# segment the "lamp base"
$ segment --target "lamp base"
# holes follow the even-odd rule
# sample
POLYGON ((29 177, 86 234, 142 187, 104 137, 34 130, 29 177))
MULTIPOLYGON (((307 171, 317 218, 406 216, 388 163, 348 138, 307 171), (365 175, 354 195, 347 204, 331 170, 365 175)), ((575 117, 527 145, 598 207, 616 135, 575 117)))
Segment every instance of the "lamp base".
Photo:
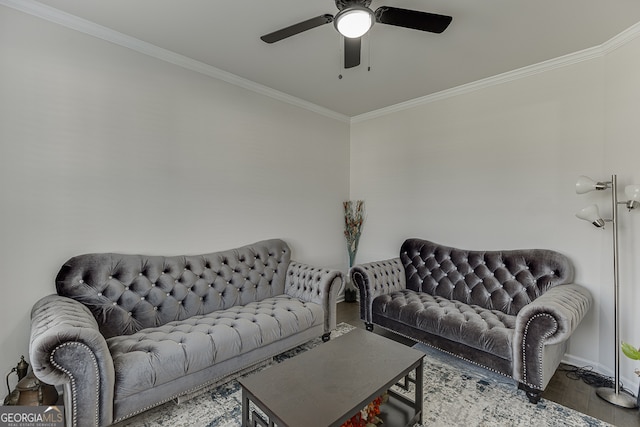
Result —
POLYGON ((638 407, 635 398, 631 395, 621 390, 617 394, 614 388, 601 387, 596 390, 596 394, 601 398, 610 403, 620 407, 632 409, 638 407))

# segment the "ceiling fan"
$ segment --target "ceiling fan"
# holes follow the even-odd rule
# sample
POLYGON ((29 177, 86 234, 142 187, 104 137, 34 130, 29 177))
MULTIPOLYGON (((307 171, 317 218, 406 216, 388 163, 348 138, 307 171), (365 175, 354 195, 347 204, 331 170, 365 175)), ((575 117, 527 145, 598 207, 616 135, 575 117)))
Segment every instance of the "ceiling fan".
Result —
POLYGON ((369 7, 372 0, 334 0, 339 11, 335 16, 328 14, 321 15, 289 26, 260 37, 265 43, 273 43, 325 24, 333 22, 335 27, 344 37, 344 68, 351 68, 360 65, 361 36, 365 35, 375 22, 434 33, 442 33, 452 21, 452 17, 443 15, 386 6, 382 6, 373 11, 369 7))

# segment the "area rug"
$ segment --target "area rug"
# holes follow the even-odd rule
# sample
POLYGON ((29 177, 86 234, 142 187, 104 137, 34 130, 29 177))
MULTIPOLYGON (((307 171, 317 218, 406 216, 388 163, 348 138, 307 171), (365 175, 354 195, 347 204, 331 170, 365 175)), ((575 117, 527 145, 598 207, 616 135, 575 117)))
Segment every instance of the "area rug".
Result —
MULTIPOLYGON (((598 427, 610 425, 599 420, 542 398, 537 405, 529 404, 523 391, 518 390, 513 380, 491 372, 422 344, 416 344, 415 348, 424 352, 424 415, 423 426, 449 427, 454 426, 524 426, 577 427, 581 426, 598 427)), ((119 423, 117 427, 237 427, 241 426, 241 389, 237 381, 233 380, 179 404, 171 402, 119 423)), ((275 358, 274 364, 321 344, 319 338, 275 358)), ((342 322, 331 336, 335 337, 347 333, 355 327, 342 322)), ((299 426, 304 427, 322 427, 318 426, 299 426)))
POLYGON ((506 426, 513 427, 548 426, 552 427, 610 426, 602 421, 546 399, 541 399, 536 405, 530 404, 524 391, 518 390, 514 380, 482 368, 423 344, 419 343, 413 346, 426 354, 424 361, 424 426, 506 426))

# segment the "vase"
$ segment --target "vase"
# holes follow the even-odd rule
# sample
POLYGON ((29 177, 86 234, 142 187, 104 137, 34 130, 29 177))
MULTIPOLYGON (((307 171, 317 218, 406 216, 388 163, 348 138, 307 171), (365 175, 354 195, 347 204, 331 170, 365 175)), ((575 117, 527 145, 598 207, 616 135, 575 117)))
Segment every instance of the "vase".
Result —
POLYGON ((349 252, 349 269, 346 276, 345 281, 345 288, 344 292, 345 302, 348 302, 352 303, 357 301, 357 290, 351 282, 350 271, 355 263, 356 252, 351 250, 349 252))
POLYGON ((344 296, 345 294, 345 302, 347 302, 352 303, 357 301, 357 291, 351 284, 350 280, 347 280, 345 287, 344 296))

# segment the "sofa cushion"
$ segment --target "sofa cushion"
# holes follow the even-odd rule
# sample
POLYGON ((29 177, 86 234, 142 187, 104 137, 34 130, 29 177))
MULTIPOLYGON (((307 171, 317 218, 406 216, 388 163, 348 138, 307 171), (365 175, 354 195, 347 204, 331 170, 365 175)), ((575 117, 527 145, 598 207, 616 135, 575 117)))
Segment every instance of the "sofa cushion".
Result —
POLYGON ((486 352, 508 360, 512 360, 512 346, 516 317, 497 310, 488 310, 476 305, 468 305, 464 303, 438 296, 406 289, 376 297, 373 302, 372 309, 372 317, 381 316, 393 319, 409 326, 486 352))
POLYGON ((116 376, 115 387, 115 400, 119 400, 131 395, 171 381, 176 378, 191 374, 238 355, 246 353, 270 343, 323 323, 324 315, 322 305, 304 302, 286 295, 282 295, 241 306, 238 306, 204 315, 194 316, 188 319, 168 323, 160 327, 146 329, 132 335, 114 337, 106 340, 113 358, 116 376))
POLYGON ((536 249, 501 251, 478 251, 458 249, 419 239, 407 239, 401 247, 400 258, 405 270, 406 278, 406 288, 420 291, 492 310, 499 310, 507 314, 515 315, 522 308, 554 286, 571 282, 573 278, 573 268, 569 260, 562 254, 549 250, 536 249))

